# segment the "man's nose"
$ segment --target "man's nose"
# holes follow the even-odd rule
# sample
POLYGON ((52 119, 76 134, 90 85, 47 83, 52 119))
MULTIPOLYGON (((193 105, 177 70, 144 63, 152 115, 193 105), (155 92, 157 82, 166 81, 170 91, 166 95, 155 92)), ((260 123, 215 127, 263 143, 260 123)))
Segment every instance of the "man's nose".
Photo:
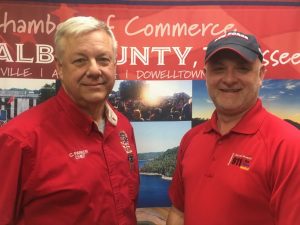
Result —
POLYGON ((96 59, 91 59, 89 63, 88 72, 89 75, 100 75, 101 73, 101 66, 97 63, 96 59))
POLYGON ((234 83, 237 81, 236 75, 234 70, 230 69, 227 69, 224 74, 223 79, 224 82, 229 84, 234 83))

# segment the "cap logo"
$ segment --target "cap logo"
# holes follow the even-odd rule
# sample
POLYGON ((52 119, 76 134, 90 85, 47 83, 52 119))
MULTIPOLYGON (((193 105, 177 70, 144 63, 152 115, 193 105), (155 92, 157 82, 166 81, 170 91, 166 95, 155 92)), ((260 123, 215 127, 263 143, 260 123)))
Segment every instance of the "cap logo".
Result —
POLYGON ((245 35, 241 33, 237 32, 229 32, 227 33, 222 35, 216 39, 215 38, 215 42, 226 37, 231 36, 235 36, 243 38, 247 40, 249 39, 248 36, 245 35))
POLYGON ((212 41, 208 44, 205 57, 205 64, 210 58, 210 57, 219 51, 225 49, 230 50, 236 53, 246 60, 250 62, 253 62, 258 58, 262 63, 263 59, 263 55, 260 49, 260 47, 254 35, 249 34, 245 34, 237 31, 232 31, 227 33, 226 33, 212 41))

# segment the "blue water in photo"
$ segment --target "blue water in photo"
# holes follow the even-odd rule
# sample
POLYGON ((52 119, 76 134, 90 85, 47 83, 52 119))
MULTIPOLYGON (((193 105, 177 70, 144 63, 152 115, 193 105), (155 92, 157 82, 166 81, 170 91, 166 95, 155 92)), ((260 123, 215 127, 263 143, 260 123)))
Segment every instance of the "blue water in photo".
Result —
MULTIPOLYGON (((168 193, 168 189, 171 181, 162 179, 161 176, 157 175, 140 175, 140 187, 138 203, 137 207, 139 208, 148 207, 170 207, 171 205, 170 198, 169 200, 168 193)), ((140 168, 142 167, 145 162, 140 160, 139 164, 140 168)))

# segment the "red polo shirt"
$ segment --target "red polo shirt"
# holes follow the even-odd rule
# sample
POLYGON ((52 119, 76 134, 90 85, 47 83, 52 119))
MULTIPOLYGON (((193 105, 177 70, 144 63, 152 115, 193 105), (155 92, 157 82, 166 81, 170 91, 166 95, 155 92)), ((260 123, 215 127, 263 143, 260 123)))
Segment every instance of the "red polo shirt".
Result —
POLYGON ((222 136, 217 132, 216 112, 210 120, 193 128, 183 137, 178 155, 177 165, 169 192, 173 205, 184 213, 184 225, 290 225, 300 224, 300 133, 298 129, 267 112, 262 106, 259 99, 256 104, 228 134, 222 136))
POLYGON ((0 175, 1 179, 0 198, 0 225, 14 224, 19 225, 129 225, 136 225, 135 208, 139 182, 137 154, 133 130, 127 119, 122 114, 112 110, 107 103, 107 118, 104 133, 99 132, 97 125, 93 120, 79 109, 61 89, 57 96, 25 112, 11 121, 0 130, 0 175))

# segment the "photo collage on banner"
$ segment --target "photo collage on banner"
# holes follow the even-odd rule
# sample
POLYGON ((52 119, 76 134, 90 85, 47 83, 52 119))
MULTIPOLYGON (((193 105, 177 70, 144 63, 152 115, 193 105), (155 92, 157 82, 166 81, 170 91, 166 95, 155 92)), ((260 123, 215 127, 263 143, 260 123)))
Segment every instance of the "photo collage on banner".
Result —
POLYGON ((203 60, 207 44, 210 40, 223 34, 228 31, 237 30, 248 33, 254 33, 258 38, 262 46, 267 73, 260 92, 260 98, 268 110, 300 129, 300 36, 299 23, 300 19, 299 6, 255 6, 225 5, 221 6, 201 5, 157 5, 153 7, 145 5, 130 6, 107 4, 80 4, 48 3, 22 4, 15 1, 8 1, 0 5, 0 127, 21 113, 43 102, 56 94, 60 86, 54 64, 53 36, 57 24, 70 16, 85 15, 94 16, 107 22, 114 32, 118 41, 118 79, 109 98, 110 103, 127 117, 133 125, 139 157, 140 179, 141 179, 138 208, 157 207, 171 207, 168 190, 176 164, 176 156, 182 136, 191 128, 209 119, 215 108, 207 93, 203 68, 203 60), (22 12, 15 13, 17 7, 25 8, 22 12))

